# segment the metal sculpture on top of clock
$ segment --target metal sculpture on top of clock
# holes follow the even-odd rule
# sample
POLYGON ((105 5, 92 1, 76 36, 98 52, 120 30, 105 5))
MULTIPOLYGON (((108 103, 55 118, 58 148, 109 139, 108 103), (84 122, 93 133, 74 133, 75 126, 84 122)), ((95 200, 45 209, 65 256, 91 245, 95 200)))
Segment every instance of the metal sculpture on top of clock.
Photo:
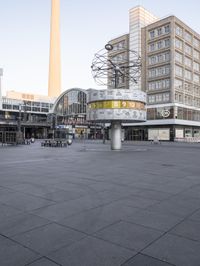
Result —
POLYGON ((117 49, 111 44, 106 44, 104 49, 95 54, 91 68, 93 77, 97 84, 107 86, 107 90, 98 90, 90 89, 88 93, 88 106, 87 117, 88 121, 103 122, 111 123, 111 150, 121 150, 121 123, 127 123, 142 122, 146 121, 146 93, 141 90, 128 88, 133 84, 137 84, 141 75, 141 59, 135 51, 128 50, 123 47, 121 49, 117 49))

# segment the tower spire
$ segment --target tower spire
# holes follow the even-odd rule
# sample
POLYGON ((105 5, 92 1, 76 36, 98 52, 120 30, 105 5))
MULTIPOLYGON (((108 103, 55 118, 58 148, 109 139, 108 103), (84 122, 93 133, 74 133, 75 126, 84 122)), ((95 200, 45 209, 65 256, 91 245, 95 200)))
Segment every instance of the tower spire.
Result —
POLYGON ((48 92, 48 96, 52 97, 56 97, 60 95, 61 91, 61 69, 60 48, 60 0, 52 0, 51 21, 50 43, 50 47, 49 68, 49 77, 48 92))

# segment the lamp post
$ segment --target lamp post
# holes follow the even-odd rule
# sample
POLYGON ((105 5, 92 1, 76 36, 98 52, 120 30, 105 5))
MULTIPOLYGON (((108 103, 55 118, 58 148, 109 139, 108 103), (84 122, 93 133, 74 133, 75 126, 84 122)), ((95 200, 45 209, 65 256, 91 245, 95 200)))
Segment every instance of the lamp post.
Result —
POLYGON ((19 107, 19 111, 18 122, 17 127, 18 125, 18 130, 17 134, 18 138, 17 137, 18 141, 16 142, 21 143, 22 143, 22 137, 21 126, 21 122, 22 116, 21 118, 21 113, 22 107, 20 102, 19 107))

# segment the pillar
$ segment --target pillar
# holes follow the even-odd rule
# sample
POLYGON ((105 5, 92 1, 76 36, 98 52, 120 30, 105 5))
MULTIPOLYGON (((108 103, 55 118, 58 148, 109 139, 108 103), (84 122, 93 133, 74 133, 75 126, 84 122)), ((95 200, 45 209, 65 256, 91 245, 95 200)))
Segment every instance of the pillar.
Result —
POLYGON ((117 121, 118 122, 113 121, 111 124, 111 149, 114 150, 121 150, 121 145, 122 147, 121 140, 121 123, 117 121))

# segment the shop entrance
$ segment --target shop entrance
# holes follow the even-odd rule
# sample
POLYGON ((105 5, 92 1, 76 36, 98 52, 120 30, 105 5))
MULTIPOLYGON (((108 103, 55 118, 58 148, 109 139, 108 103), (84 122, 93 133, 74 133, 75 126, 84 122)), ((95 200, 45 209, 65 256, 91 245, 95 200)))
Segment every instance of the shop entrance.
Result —
POLYGON ((145 136, 144 131, 144 129, 138 129, 128 128, 126 129, 125 130, 125 140, 139 141, 143 141, 145 137, 143 136, 145 136))

